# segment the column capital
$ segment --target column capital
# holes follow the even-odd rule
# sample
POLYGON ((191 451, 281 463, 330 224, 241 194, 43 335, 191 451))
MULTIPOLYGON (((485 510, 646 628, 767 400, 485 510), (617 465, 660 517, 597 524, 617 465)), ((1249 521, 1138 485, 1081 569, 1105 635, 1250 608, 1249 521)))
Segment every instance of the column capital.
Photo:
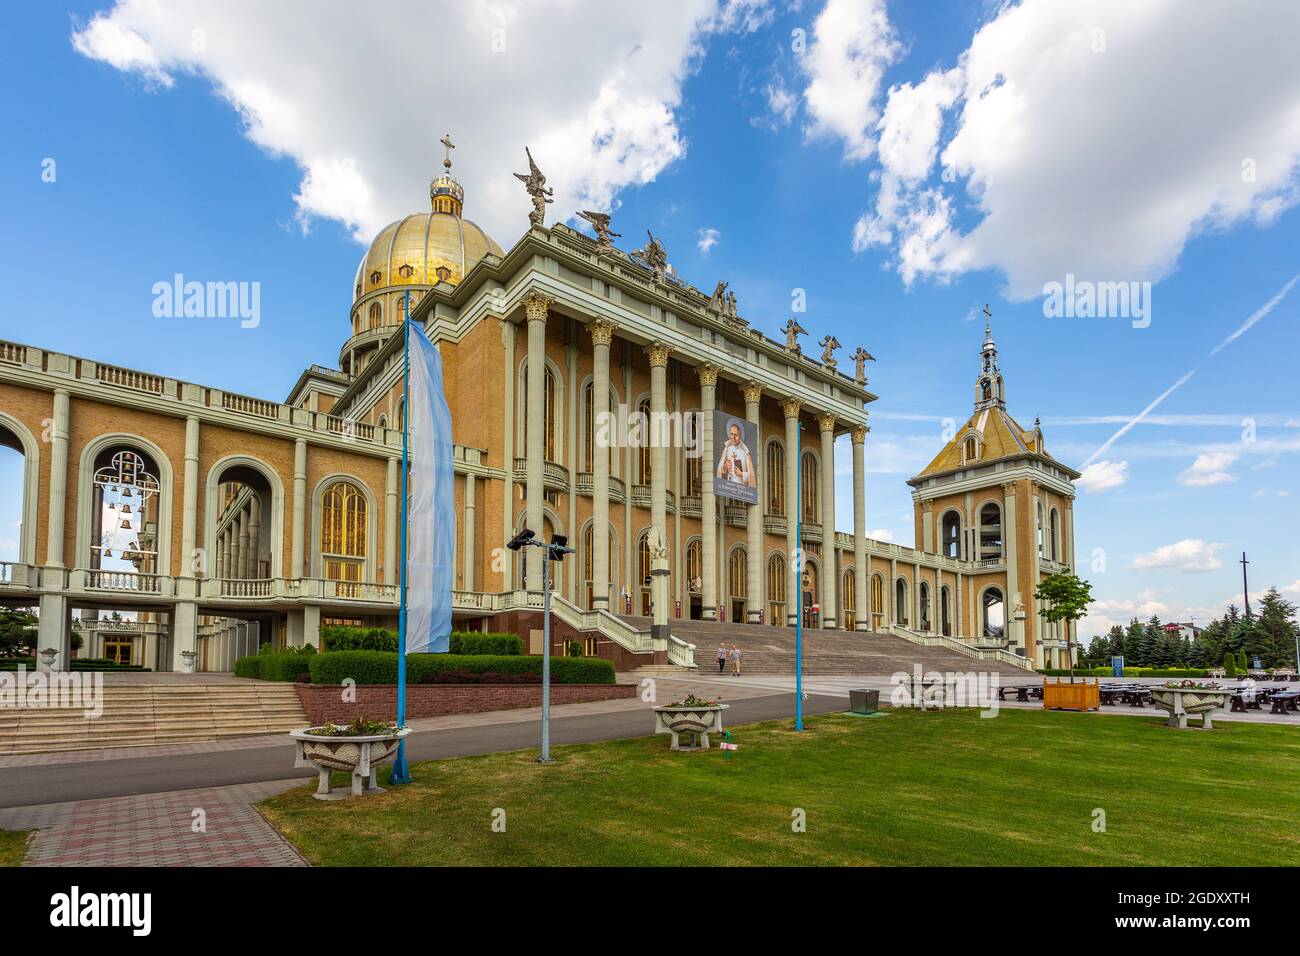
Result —
POLYGON ((763 390, 762 384, 751 380, 744 385, 742 391, 746 403, 756 403, 760 401, 763 390))
POLYGON ((1005 495, 1014 495, 1016 491, 1016 482, 1011 481, 1001 483, 1001 487, 1005 495))
POLYGON ((786 419, 797 419, 800 413, 802 405, 798 399, 792 398, 787 398, 782 401, 783 414, 786 419))
POLYGON ((667 367, 670 353, 670 349, 668 345, 660 341, 655 341, 646 346, 644 350, 649 359, 649 362, 652 368, 659 367, 667 367))
POLYGON ((856 445, 861 445, 865 443, 866 437, 870 429, 868 426, 862 425, 853 427, 850 432, 852 443, 856 445))
POLYGON ((613 321, 601 318, 591 321, 587 326, 593 345, 611 345, 614 331, 618 326, 613 321))
POLYGON ((719 367, 710 363, 705 363, 696 368, 701 387, 712 387, 716 386, 719 372, 719 367))
POLYGON ((536 321, 546 322, 549 308, 554 301, 552 297, 546 296, 534 290, 523 297, 522 301, 525 311, 526 318, 529 322, 536 321))
POLYGON ((823 432, 833 432, 837 423, 837 417, 832 413, 822 413, 818 415, 819 429, 823 432))

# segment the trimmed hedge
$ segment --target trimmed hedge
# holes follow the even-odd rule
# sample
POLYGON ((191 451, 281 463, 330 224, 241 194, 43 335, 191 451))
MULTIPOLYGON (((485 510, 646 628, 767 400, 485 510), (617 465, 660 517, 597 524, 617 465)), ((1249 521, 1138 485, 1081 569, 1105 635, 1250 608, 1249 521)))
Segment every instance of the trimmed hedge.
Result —
MULTIPOLYGON (((359 650, 321 653, 310 658, 311 683, 336 685, 349 678, 359 684, 396 684, 398 655, 386 652, 359 650)), ((425 676, 450 671, 511 674, 528 673, 540 675, 542 664, 541 656, 511 655, 484 655, 414 654, 407 657, 407 681, 413 684, 421 683, 425 676)), ((615 684, 615 672, 612 662, 597 658, 552 658, 551 663, 551 680, 558 684, 615 684)))
POLYGON ((260 679, 271 681, 296 682, 309 672, 308 663, 317 653, 314 645, 308 644, 301 648, 287 648, 278 652, 268 651, 269 645, 263 645, 258 654, 239 658, 235 662, 234 672, 237 677, 260 679))
MULTIPOLYGON (((1125 667, 1123 671, 1123 677, 1178 678, 1191 678, 1208 676, 1206 669, 1188 668, 1171 668, 1125 667)), ((1112 670, 1109 666, 1095 668, 1076 668, 1073 673, 1075 677, 1112 677, 1112 670)), ((1045 676, 1060 677, 1069 676, 1070 671, 1065 669, 1041 669, 1037 672, 1045 676)))
MULTIPOLYGON (((382 628, 361 628, 345 626, 329 626, 320 629, 323 650, 331 652, 361 650, 382 651, 396 653, 398 649, 398 633, 394 630, 382 628)), ((451 632, 448 651, 455 655, 523 655, 523 640, 516 635, 509 633, 451 632)))

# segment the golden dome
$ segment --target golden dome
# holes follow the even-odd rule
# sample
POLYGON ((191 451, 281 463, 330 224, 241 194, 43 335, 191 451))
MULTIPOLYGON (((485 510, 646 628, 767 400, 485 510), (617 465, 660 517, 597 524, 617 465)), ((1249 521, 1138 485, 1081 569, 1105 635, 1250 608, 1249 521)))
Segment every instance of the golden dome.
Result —
POLYGON ((358 268, 354 285, 354 301, 364 295, 384 288, 414 285, 434 285, 441 281, 457 284, 488 253, 500 256, 504 254, 500 246, 472 221, 462 218, 463 188, 450 174, 450 159, 443 163, 448 169, 430 183, 431 211, 407 216, 384 227, 373 240, 358 268))

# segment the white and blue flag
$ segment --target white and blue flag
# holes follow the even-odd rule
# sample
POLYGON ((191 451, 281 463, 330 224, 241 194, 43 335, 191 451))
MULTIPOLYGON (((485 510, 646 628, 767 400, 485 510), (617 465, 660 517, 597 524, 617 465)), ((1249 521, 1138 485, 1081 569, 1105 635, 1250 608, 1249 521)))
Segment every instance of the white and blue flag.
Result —
POLYGON ((441 357, 437 347, 427 339, 421 328, 408 320, 409 364, 406 421, 410 468, 407 517, 407 592, 405 652, 410 653, 447 653, 452 625, 452 592, 456 531, 451 414, 444 393, 441 357))

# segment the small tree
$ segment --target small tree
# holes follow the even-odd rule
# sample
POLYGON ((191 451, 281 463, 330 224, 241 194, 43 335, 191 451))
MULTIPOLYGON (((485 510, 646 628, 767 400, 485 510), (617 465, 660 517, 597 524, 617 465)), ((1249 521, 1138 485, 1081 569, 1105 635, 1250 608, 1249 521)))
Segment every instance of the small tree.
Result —
POLYGON ((1073 681, 1073 655, 1069 643, 1069 625, 1085 616, 1088 607, 1093 601, 1090 583, 1069 572, 1057 572, 1039 581, 1035 594, 1040 610, 1040 615, 1049 623, 1066 622, 1067 652, 1071 684, 1073 681))
POLYGON ((1237 666, 1236 661, 1231 652, 1227 652, 1224 657, 1223 666, 1226 676, 1230 678, 1237 676, 1237 666))

